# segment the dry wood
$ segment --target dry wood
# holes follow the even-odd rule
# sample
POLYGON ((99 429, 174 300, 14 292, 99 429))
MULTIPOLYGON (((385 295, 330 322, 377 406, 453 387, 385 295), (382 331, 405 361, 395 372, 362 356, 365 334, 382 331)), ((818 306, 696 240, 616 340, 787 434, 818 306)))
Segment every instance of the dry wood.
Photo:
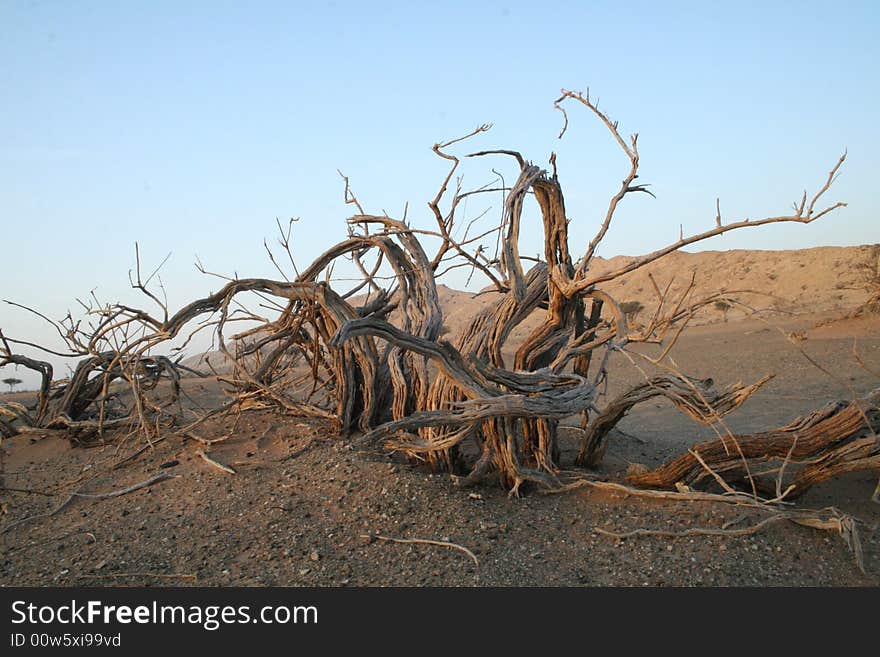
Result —
POLYGON ((404 544, 423 544, 432 545, 449 548, 461 551, 473 560, 475 566, 479 567, 479 561, 475 554, 466 547, 451 542, 425 539, 406 539, 390 537, 374 534, 362 535, 362 538, 374 539, 389 542, 404 544))
POLYGON ((597 533, 621 540, 626 538, 651 536, 676 538, 694 536, 711 536, 734 537, 753 535, 771 525, 786 521, 821 530, 837 532, 844 540, 852 553, 857 566, 861 572, 865 575, 864 553, 855 520, 850 516, 841 513, 836 509, 831 508, 821 511, 777 512, 748 527, 736 529, 723 528, 689 528, 681 531, 655 530, 639 528, 625 532, 615 532, 599 527, 592 528, 597 533))
MULTIPOLYGON (((661 394, 698 422, 712 424, 740 405, 767 380, 717 391, 680 373, 649 381, 601 407, 600 389, 610 378, 611 355, 638 341, 662 344, 664 358, 696 311, 724 296, 693 301, 694 280, 677 300, 651 279, 660 304, 647 326, 632 330, 618 300, 601 287, 688 245, 731 231, 782 222, 811 223, 845 204, 820 206, 844 162, 845 155, 833 166, 823 186, 810 198, 805 192, 791 214, 724 223, 718 201, 708 230, 679 240, 609 271, 595 270, 593 260, 628 195, 652 192, 639 179, 638 134, 625 138, 614 121, 585 93, 563 90, 554 105, 563 115, 562 137, 569 123, 566 107, 574 102, 600 122, 628 160, 622 181, 596 219, 598 230, 584 249, 569 244, 569 222, 554 153, 549 171, 510 149, 482 149, 469 157, 500 158, 519 169, 510 186, 499 171, 490 183, 469 191, 456 176, 462 161, 453 149, 484 135, 492 126, 482 125, 463 136, 435 144, 432 151, 449 167, 429 208, 436 226, 416 229, 407 219, 367 212, 344 175, 344 201, 357 211, 347 222, 348 236, 304 267, 298 267, 291 249, 294 220, 279 226, 280 258, 263 242, 280 279, 223 277, 222 288, 173 312, 153 282, 164 260, 148 275, 142 275, 142 254, 136 244, 131 286, 152 311, 119 302, 80 301, 86 315, 55 321, 23 304, 12 304, 49 322, 65 346, 61 351, 0 335, 0 365, 21 365, 41 374, 41 387, 33 407, 0 403, 0 432, 6 437, 33 430, 62 430, 77 444, 102 444, 126 430, 139 432, 149 448, 170 431, 211 445, 192 431, 217 415, 263 409, 333 421, 340 434, 359 433, 455 476, 458 484, 469 485, 492 473, 514 495, 525 485, 554 489, 566 488, 556 434, 563 418, 580 416, 585 435, 576 463, 595 467, 605 450, 610 429, 636 404, 661 394), (212 331, 215 346, 231 368, 217 377, 231 398, 183 426, 179 379, 188 370, 164 353, 174 339, 186 345, 202 331, 212 331), (443 273, 459 266, 486 277, 498 298, 448 341, 441 337, 444 319, 436 282, 443 273), (519 237, 533 199, 543 227, 543 252, 532 268, 525 269, 519 237), (14 352, 17 347, 41 348, 48 353, 78 359, 69 380, 55 381, 49 364, 14 352), (487 227, 464 215, 468 199, 501 194, 501 215, 487 227), (511 334, 536 312, 541 317, 507 364, 504 355, 511 334), (358 274, 347 289, 339 293, 333 265, 348 259, 358 274), (465 456, 464 441, 474 444, 473 455, 465 456), (243 323, 244 328, 229 339, 228 330, 243 323), (495 240, 494 255, 482 241, 495 240)), ((631 478, 633 486, 673 488, 712 480, 730 491, 752 459, 784 457, 784 471, 794 478, 787 489, 778 476, 776 497, 796 495, 810 485, 842 472, 876 466, 876 447, 868 441, 858 442, 859 413, 838 409, 810 425, 701 445, 659 470, 631 478)), ((203 459, 227 473, 233 470, 200 453, 203 459)))
POLYGON ((218 443, 223 442, 229 438, 228 434, 218 438, 210 439, 204 437, 191 431, 185 431, 180 434, 182 437, 194 440, 203 445, 210 446, 218 443))
MULTIPOLYGON (((799 496, 813 485, 841 473, 863 470, 874 470, 880 467, 880 442, 874 432, 880 418, 880 388, 861 399, 850 402, 842 401, 834 402, 777 430, 749 435, 726 436, 696 445, 686 453, 652 471, 631 475, 627 481, 634 486, 670 489, 680 482, 690 486, 698 484, 708 476, 707 463, 714 475, 724 476, 727 483, 745 477, 750 462, 757 463, 780 458, 784 465, 794 461, 800 465, 789 486, 788 498, 799 496), (872 433, 870 437, 860 437, 865 430, 872 433)), ((775 485, 778 495, 782 485, 781 478, 775 485)))
POLYGON ((736 384, 721 392, 713 390, 713 380, 695 380, 672 375, 653 378, 624 393, 607 405, 600 415, 596 416, 584 438, 577 459, 578 466, 596 467, 607 446, 605 439, 612 428, 636 405, 658 396, 665 397, 694 420, 703 424, 715 422, 724 415, 740 407, 743 403, 772 377, 768 376, 749 386, 736 384))
POLYGON ((0 530, 0 534, 8 532, 13 528, 21 524, 42 518, 54 516, 68 505, 71 501, 77 497, 96 499, 100 499, 113 498, 128 494, 166 480, 177 478, 180 475, 172 475, 166 472, 162 472, 146 480, 124 488, 105 493, 84 493, 79 491, 75 491, 68 496, 63 502, 49 512, 38 514, 11 522, 0 530))
POLYGON ((210 465, 215 468, 225 473, 234 475, 237 472, 231 467, 223 464, 213 459, 206 454, 203 450, 200 449, 196 451, 197 455, 210 465))
POLYGON ((164 573, 142 572, 126 572, 124 573, 92 574, 80 574, 75 577, 82 579, 110 579, 134 577, 140 577, 164 579, 185 579, 196 580, 198 575, 191 573, 164 573))

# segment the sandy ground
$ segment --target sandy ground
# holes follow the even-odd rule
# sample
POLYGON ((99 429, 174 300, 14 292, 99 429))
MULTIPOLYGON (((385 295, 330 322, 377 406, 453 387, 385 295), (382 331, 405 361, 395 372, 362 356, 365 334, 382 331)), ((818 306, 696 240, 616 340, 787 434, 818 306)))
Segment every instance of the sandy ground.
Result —
MULTIPOLYGON (((784 522, 750 536, 643 537, 618 540, 599 533, 596 528, 620 532, 641 528, 680 531, 694 528, 747 527, 766 516, 719 504, 653 501, 588 490, 511 499, 491 480, 474 489, 456 489, 445 476, 433 475, 377 448, 332 435, 323 424, 261 411, 244 415, 228 439, 210 448, 211 457, 236 469, 236 475, 222 473, 195 454, 201 445, 173 435, 115 470, 120 457, 142 446, 134 443, 75 449, 58 437, 20 437, 4 442, 0 574, 2 585, 411 586, 558 586, 880 586, 880 505, 869 502, 880 473, 857 473, 816 487, 797 503, 802 508, 834 506, 859 518, 867 574, 861 573, 840 536, 784 522), (161 474, 176 477, 113 499, 76 498, 55 514, 12 526, 17 520, 52 511, 74 491, 105 494, 161 474), (449 541, 472 550, 480 565, 460 550, 424 544, 398 544, 368 536, 449 541)), ((807 327, 793 320, 779 328, 757 321, 723 323, 691 329, 673 352, 682 370, 724 384, 774 373, 778 376, 728 419, 732 430, 746 432, 778 426, 830 400, 858 396, 880 385, 880 377, 857 365, 855 353, 873 373, 880 372, 880 321, 876 318, 831 323, 806 331, 807 340, 792 345, 784 333, 807 327), (803 353, 826 369, 821 372, 803 353)), ((666 402, 638 406, 613 434, 604 468, 611 471, 635 462, 653 466, 714 434, 695 425, 666 402)), ((641 379, 642 373, 622 361, 609 394, 641 379)), ((195 398, 214 399, 217 387, 192 379, 186 384, 195 398)), ((576 450, 575 432, 563 431, 563 453, 569 462, 576 450)), ((202 429, 205 437, 222 437, 231 428, 219 421, 202 429)))

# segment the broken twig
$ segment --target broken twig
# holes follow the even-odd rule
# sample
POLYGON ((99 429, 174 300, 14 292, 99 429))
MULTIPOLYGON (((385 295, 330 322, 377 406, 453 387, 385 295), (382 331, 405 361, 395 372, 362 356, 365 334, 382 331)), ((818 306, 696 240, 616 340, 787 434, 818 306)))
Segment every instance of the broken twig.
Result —
POLYGON ((423 544, 434 545, 458 550, 464 553, 473 560, 476 566, 479 567, 479 560, 472 551, 465 547, 451 542, 426 539, 405 539, 382 536, 383 535, 368 534, 361 537, 366 538, 404 544, 423 544))

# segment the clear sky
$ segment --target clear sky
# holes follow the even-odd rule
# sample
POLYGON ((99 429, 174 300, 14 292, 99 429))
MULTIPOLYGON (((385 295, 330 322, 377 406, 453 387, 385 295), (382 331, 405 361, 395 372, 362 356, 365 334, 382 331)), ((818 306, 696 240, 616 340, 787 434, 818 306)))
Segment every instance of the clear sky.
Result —
MULTIPOLYGON (((337 168, 346 173, 366 210, 400 216, 407 201, 411 223, 430 222, 427 206, 447 168, 430 146, 492 121, 494 128, 461 149, 516 148, 541 165, 556 150, 576 247, 587 243, 626 170, 627 161, 594 118, 570 105, 571 128, 560 143, 561 115, 551 107, 561 88, 590 89, 626 134, 639 131, 643 180, 658 196, 628 198, 599 255, 633 254, 657 248, 679 236, 712 226, 716 195, 728 219, 785 213, 805 188, 815 190, 843 150, 850 152, 842 176, 827 199, 848 201, 849 207, 811 226, 789 225, 727 235, 705 244, 705 248, 785 248, 873 243, 878 240, 878 41, 880 2, 402 2, 0 2, 0 297, 29 304, 57 319, 92 289, 104 300, 138 300, 126 286, 137 240, 148 265, 173 255, 162 271, 172 308, 219 287, 192 267, 196 254, 212 270, 248 276, 274 276, 261 242, 274 234, 274 219, 300 216, 293 247, 302 265, 345 234, 346 207, 337 168)), ((30 317, 8 305, 0 305, 0 325, 9 336, 43 340, 52 335, 30 317)), ((492 181, 491 168, 509 164, 485 159, 464 166, 465 186, 492 181)), ((527 228, 522 253, 539 251, 539 233, 527 228)), ((472 216, 490 207, 497 217, 498 199, 486 199, 467 208, 472 216)))

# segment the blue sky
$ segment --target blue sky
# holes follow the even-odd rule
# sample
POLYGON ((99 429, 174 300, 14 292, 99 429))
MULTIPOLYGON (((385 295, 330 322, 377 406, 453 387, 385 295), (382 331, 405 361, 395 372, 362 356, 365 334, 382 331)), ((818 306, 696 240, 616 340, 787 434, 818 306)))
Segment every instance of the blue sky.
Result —
MULTIPOLYGON (((458 151, 513 147, 541 165, 556 150, 575 244, 587 243, 626 170, 626 160, 597 121, 571 104, 569 133, 558 142, 561 116, 551 108, 560 88, 590 89, 626 133, 640 132, 641 177, 658 196, 627 199, 599 255, 633 254, 660 247, 684 232, 695 232, 712 225, 716 195, 728 219, 784 213, 805 188, 815 189, 844 149, 850 153, 842 176, 828 197, 850 207, 811 226, 790 225, 728 235, 705 244, 705 248, 792 248, 877 242, 878 66, 878 3, 789 2, 671 3, 614 2, 530 3, 17 2, 1 0, 0 15, 0 218, 4 246, 0 263, 0 298, 12 298, 58 317, 93 288, 102 299, 138 300, 126 286, 137 240, 147 265, 173 253, 162 274, 173 307, 219 286, 193 269, 196 254, 214 271, 273 277, 261 240, 273 236, 275 218, 302 217, 294 233, 295 254, 303 264, 344 235, 347 215, 337 168, 346 173, 366 210, 400 216, 407 201, 412 224, 431 221, 425 204, 435 193, 446 167, 430 150, 434 142, 464 134, 485 121, 495 127, 458 151)), ((0 326, 10 335, 44 339, 50 335, 27 315, 0 305, 0 326)), ((489 182, 493 165, 513 174, 507 162, 483 160, 463 166, 466 187, 489 182)), ((540 235, 530 227, 523 235, 522 253, 538 252, 540 235)), ((470 205, 470 214, 498 208, 498 198, 470 205)))

